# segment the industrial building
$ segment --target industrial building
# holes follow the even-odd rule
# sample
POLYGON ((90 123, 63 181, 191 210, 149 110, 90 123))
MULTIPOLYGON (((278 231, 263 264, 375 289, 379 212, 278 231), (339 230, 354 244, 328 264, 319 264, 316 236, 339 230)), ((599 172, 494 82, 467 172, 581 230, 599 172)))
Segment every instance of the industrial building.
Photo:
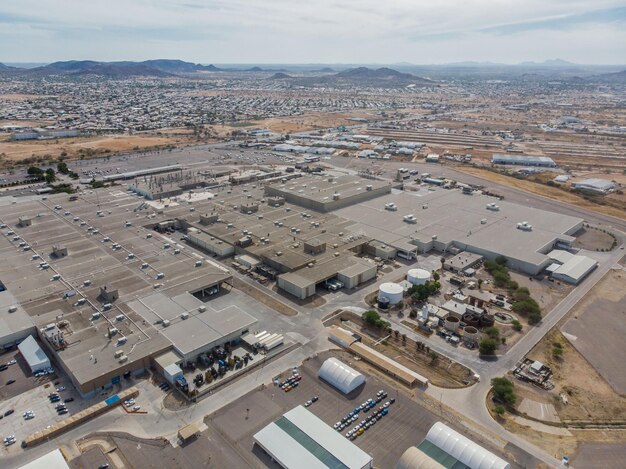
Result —
POLYGON ((36 329, 33 320, 26 312, 11 293, 1 281, 0 284, 0 349, 7 349, 12 348, 27 337, 36 333, 36 329))
POLYGON ((210 307, 210 298, 226 292, 219 287, 232 279, 230 272, 207 259, 171 246, 171 240, 152 230, 147 208, 135 212, 137 199, 114 189, 68 201, 67 195, 54 195, 47 203, 31 200, 5 207, 6 218, 17 220, 20 215, 36 218, 38 222, 21 229, 18 237, 9 226, 0 230, 0 254, 4 261, 0 266, 0 275, 4 290, 0 291, 1 321, 10 326, 2 330, 2 344, 8 346, 14 345, 30 333, 36 334, 42 349, 64 371, 81 394, 88 397, 154 365, 155 358, 170 350, 179 352, 181 362, 211 346, 237 340, 255 320, 242 311, 228 310, 221 315, 210 307), (55 246, 67 249, 67 256, 52 256, 55 246), (29 250, 17 249, 20 243, 28 244, 29 250), (97 210, 98 204, 108 210, 97 210), (168 305, 166 311, 159 304, 168 305))
POLYGON ((579 283, 598 266, 598 262, 588 257, 580 255, 576 255, 564 250, 552 250, 547 256, 554 262, 545 269, 554 278, 575 285, 579 283))
POLYGON ((70 469, 70 467, 67 463, 60 449, 57 448, 24 465, 19 468, 22 469, 70 469))
POLYGON ((332 356, 324 362, 320 368, 319 373, 320 378, 340 391, 344 394, 349 394, 353 391, 361 386, 365 383, 365 376, 332 356))
POLYGON ((443 468, 466 469, 510 469, 509 463, 472 441, 441 422, 437 422, 431 428, 424 439, 418 446, 408 448, 398 462, 395 469, 421 469, 425 468, 434 469, 443 468))
POLYGON ((580 189, 595 192, 601 194, 606 194, 610 192, 615 189, 615 185, 612 181, 596 178, 591 178, 580 181, 572 183, 572 187, 576 189, 580 189))
POLYGON ((517 155, 497 154, 492 155, 492 164, 524 166, 546 167, 553 168, 557 166, 553 159, 549 157, 541 156, 517 155))
POLYGON ((18 349, 30 368, 32 373, 36 373, 43 370, 50 368, 51 364, 49 359, 37 342, 33 336, 29 336, 18 345, 18 349))
POLYGON ((364 233, 369 237, 396 249, 397 255, 406 258, 413 258, 416 252, 458 253, 462 251, 491 259, 501 255, 507 258, 507 266, 532 275, 538 274, 551 263, 547 253, 557 246, 570 246, 575 239, 572 235, 582 227, 583 219, 562 215, 556 216, 550 212, 498 200, 476 193, 469 195, 457 190, 435 189, 424 193, 395 192, 345 208, 337 210, 334 215, 353 221, 348 227, 351 231, 364 233))
POLYGON ((298 406, 286 413, 276 421, 271 423, 262 429, 253 436, 254 442, 261 448, 281 467, 285 469, 324 469, 333 468, 356 469, 367 469, 373 467, 373 458, 302 406, 298 406))
POLYGON ((391 181, 367 180, 355 176, 327 177, 309 177, 308 179, 269 185, 265 187, 265 195, 284 198, 288 202, 298 205, 304 208, 321 212, 329 212, 361 202, 375 198, 383 194, 390 193, 392 188, 391 181))

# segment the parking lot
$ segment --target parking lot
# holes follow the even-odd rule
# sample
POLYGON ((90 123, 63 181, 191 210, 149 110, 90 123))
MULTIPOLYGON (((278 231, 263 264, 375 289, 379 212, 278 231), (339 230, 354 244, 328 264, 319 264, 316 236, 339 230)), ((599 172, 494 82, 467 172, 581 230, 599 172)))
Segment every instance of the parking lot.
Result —
MULTIPOLYGON (((438 420, 436 416, 377 378, 369 375, 365 385, 347 397, 317 377, 317 373, 322 363, 329 355, 323 354, 315 358, 309 360, 298 370, 302 378, 297 387, 288 392, 283 391, 277 386, 271 386, 259 391, 253 392, 229 406, 219 411, 208 419, 209 426, 220 429, 226 438, 241 448, 242 452, 252 453, 256 460, 255 466, 265 467, 267 462, 260 451, 254 449, 252 436, 263 427, 297 405, 304 404, 314 396, 319 397, 318 401, 310 405, 309 410, 332 427, 338 421, 360 404, 370 398, 375 399, 377 392, 382 389, 388 393, 388 397, 384 401, 377 405, 376 409, 387 400, 395 398, 396 402, 389 406, 389 412, 353 442, 373 457, 377 467, 394 467, 401 455, 409 446, 418 444, 426 434, 434 422, 438 420)), ((360 413, 358 421, 365 419, 373 411, 360 413)), ((342 431, 342 436, 358 422, 354 423, 342 431)))
POLYGON ((19 395, 44 383, 49 381, 50 377, 45 377, 37 378, 33 376, 28 365, 20 354, 18 349, 16 348, 0 355, 0 365, 10 363, 14 359, 16 363, 8 366, 4 371, 0 371, 0 400, 6 400, 19 395), (15 381, 8 385, 10 381, 15 381))

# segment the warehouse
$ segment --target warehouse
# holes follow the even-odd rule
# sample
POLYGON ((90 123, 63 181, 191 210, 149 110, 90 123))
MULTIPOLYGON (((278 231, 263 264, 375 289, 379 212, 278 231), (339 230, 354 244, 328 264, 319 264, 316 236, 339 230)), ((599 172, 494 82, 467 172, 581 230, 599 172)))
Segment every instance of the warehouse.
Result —
POLYGON ((13 347, 27 337, 36 333, 36 328, 31 318, 17 301, 17 300, 6 288, 2 282, 0 282, 0 349, 5 349, 13 347))
POLYGON ((328 177, 313 176, 293 181, 265 186, 265 195, 282 197, 287 201, 318 212, 328 212, 386 194, 391 192, 392 186, 389 181, 369 180, 354 176, 328 177))
POLYGON ((541 156, 495 154, 494 154, 492 157, 492 164, 527 166, 546 167, 553 168, 557 166, 552 158, 541 156))
POLYGON ((476 193, 468 195, 459 190, 434 189, 424 193, 392 193, 336 211, 336 215, 353 221, 347 228, 354 232, 361 232, 370 238, 396 248, 399 256, 403 253, 428 252, 433 250, 444 253, 459 250, 469 252, 488 259, 494 259, 501 255, 507 258, 507 266, 531 275, 537 275, 551 263, 546 254, 557 244, 570 245, 576 240, 572 235, 582 227, 583 219, 562 215, 556 216, 551 212, 498 200, 476 193), (395 210, 388 210, 388 206, 393 206, 395 210))
POLYGON ((344 394, 349 394, 360 386, 362 386, 365 382, 365 378, 362 374, 335 358, 331 357, 324 362, 320 368, 319 373, 320 378, 340 391, 344 394))
POLYGON ((286 413, 282 417, 266 426, 253 436, 255 443, 261 448, 281 467, 285 469, 326 469, 330 468, 345 469, 365 469, 373 467, 372 457, 330 427, 304 407, 298 406, 286 413))
POLYGON ((256 323, 256 319, 236 306, 232 305, 218 312, 194 296, 187 293, 175 296, 169 297, 160 292, 128 302, 128 307, 144 319, 147 323, 151 324, 173 345, 174 349, 183 359, 183 364, 194 360, 197 356, 227 342, 237 342, 256 323))
POLYGON ((567 251, 561 250, 553 250, 547 256, 555 262, 546 268, 548 273, 555 279, 576 285, 579 283, 598 266, 597 261, 588 257, 580 255, 575 255, 567 251))
POLYGON ((43 350, 38 344, 33 335, 29 336, 18 345, 18 349, 29 366, 33 373, 50 368, 51 364, 49 359, 43 350))
POLYGON ((509 463, 442 423, 437 421, 431 428, 422 443, 416 447, 409 447, 401 457, 395 469, 416 469, 425 468, 432 469, 447 468, 470 469, 510 469, 509 463))
POLYGON ((580 189, 595 192, 601 194, 606 194, 610 192, 615 189, 615 185, 612 181, 596 178, 591 178, 580 181, 571 183, 575 189, 580 189))
POLYGON ((295 271, 279 275, 278 278, 278 286, 287 292, 300 299, 304 299, 315 294, 317 286, 334 277, 348 289, 354 288, 363 283, 376 277, 377 268, 375 263, 367 259, 350 256, 340 256, 324 262, 316 263, 310 267, 305 267, 295 271))
POLYGON ((70 467, 67 463, 60 449, 58 448, 20 467, 20 469, 69 469, 70 467))

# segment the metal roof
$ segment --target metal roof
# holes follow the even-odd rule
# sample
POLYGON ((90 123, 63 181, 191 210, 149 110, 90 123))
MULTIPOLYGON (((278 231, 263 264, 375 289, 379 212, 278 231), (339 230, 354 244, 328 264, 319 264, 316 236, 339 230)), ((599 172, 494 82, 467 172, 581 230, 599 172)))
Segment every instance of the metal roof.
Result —
POLYGON ((275 422, 271 423, 253 436, 255 441, 269 453, 283 467, 287 469, 299 469, 304 467, 314 469, 324 469, 328 468, 339 469, 359 469, 371 467, 372 459, 369 455, 338 433, 301 405, 286 413, 275 422))
POLYGON ((65 460, 59 448, 47 453, 31 462, 21 466, 21 469, 69 469, 69 466, 65 460))
POLYGON ((585 256, 575 255, 553 272, 553 275, 567 277, 577 282, 589 272, 597 266, 597 262, 595 260, 585 256))
POLYGON ((49 364, 50 363, 48 358, 44 352, 38 344, 32 335, 30 335, 18 345, 19 350, 24 358, 27 362, 31 369, 33 369, 44 364, 49 364))
POLYGON ((365 378, 362 374, 335 358, 331 357, 326 360, 320 368, 318 376, 345 394, 349 393, 365 382, 365 378))
POLYGON ((460 467, 468 467, 472 469, 510 469, 510 464, 479 445, 442 423, 437 421, 431 428, 425 438, 425 442, 429 442, 433 445, 426 444, 420 445, 420 449, 446 467, 450 467, 454 468, 459 467, 453 463, 452 458, 462 464, 460 467))

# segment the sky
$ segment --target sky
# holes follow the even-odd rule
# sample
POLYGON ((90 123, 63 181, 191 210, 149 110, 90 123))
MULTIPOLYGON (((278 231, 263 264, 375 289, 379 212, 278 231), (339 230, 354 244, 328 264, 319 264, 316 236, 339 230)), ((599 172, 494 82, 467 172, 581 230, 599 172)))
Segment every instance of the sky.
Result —
POLYGON ((174 58, 200 63, 249 63, 392 64, 396 63, 431 64, 476 61, 515 63, 558 58, 582 64, 626 64, 626 0, 287 0, 2 0, 0 4, 0 62, 50 62, 60 60, 140 60, 160 58, 174 58))

